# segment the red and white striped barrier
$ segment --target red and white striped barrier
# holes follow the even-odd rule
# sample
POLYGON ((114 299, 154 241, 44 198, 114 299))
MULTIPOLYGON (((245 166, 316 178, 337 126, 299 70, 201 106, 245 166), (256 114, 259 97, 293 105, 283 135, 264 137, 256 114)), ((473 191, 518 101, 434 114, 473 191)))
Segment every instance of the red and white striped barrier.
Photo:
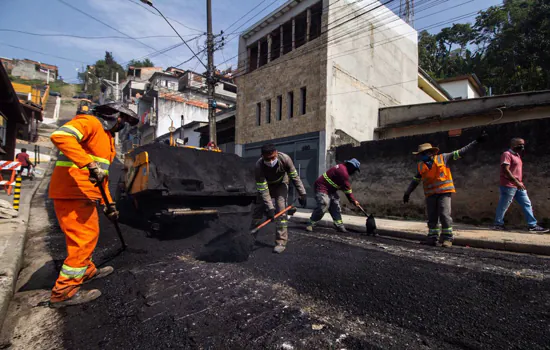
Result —
POLYGON ((21 167, 21 163, 16 161, 1 161, 0 159, 0 171, 11 171, 12 173, 10 177, 10 180, 4 180, 0 172, 0 176, 0 186, 4 186, 4 188, 8 194, 9 196, 11 193, 11 186, 14 186, 16 173, 18 171, 20 171, 21 167))

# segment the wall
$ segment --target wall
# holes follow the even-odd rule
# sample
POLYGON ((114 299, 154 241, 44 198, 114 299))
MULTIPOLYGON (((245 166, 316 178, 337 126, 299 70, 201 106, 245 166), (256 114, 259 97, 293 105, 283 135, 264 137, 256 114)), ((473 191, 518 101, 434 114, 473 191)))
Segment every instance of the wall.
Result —
POLYGON ((204 122, 208 121, 208 111, 209 110, 184 103, 164 99, 159 99, 158 120, 155 137, 158 137, 169 132, 169 128, 173 119, 174 127, 176 128, 181 126, 181 115, 184 115, 184 124, 193 121, 197 121, 204 122))
POLYGON ((322 45, 319 49, 320 41, 325 38, 320 37, 277 59, 251 72, 238 77, 236 140, 236 144, 244 144, 286 137, 323 130, 325 125, 325 79, 326 63, 323 59, 325 50, 322 45), (300 88, 305 86, 307 90, 306 115, 299 115, 300 88), (294 118, 289 119, 287 114, 288 102, 287 95, 291 90, 294 94, 294 118), (271 123, 267 125, 265 114, 266 99, 271 99, 271 123), (280 94, 282 98, 282 120, 276 120, 277 98, 280 94), (256 125, 256 103, 261 103, 262 107, 261 126, 256 125))
POLYGON ((418 87, 417 32, 385 6, 375 9, 379 2, 359 2, 330 0, 329 17, 329 27, 339 27, 328 32, 327 71, 327 146, 331 147, 332 134, 337 130, 341 130, 359 141, 374 139, 374 130, 378 125, 378 109, 384 107, 430 101, 418 87), (355 20, 345 23, 342 18, 347 19, 365 13, 355 20))
MULTIPOLYGON (((22 60, 18 60, 15 64, 12 70, 11 74, 14 76, 29 80, 42 80, 46 83, 48 75, 49 74, 36 70, 36 64, 22 60)), ((56 71, 50 71, 50 80, 53 81, 56 79, 56 71)))
MULTIPOLYGON (((492 224, 499 196, 500 154, 508 148, 511 137, 523 137, 526 141, 526 153, 524 157, 524 181, 532 201, 537 218, 547 224, 550 216, 550 192, 548 182, 550 171, 550 139, 547 134, 550 127, 550 119, 535 120, 494 125, 486 127, 490 137, 487 142, 479 146, 464 158, 452 163, 451 168, 457 191, 453 198, 453 217, 456 221, 488 225, 492 224)), ((413 194, 409 204, 402 204, 403 194, 416 171, 415 157, 410 153, 417 150, 418 145, 427 142, 438 145, 443 152, 450 152, 467 144, 480 134, 482 127, 467 129, 460 137, 450 138, 447 133, 437 133, 426 135, 418 135, 394 139, 363 142, 360 147, 343 146, 336 149, 336 157, 340 161, 354 157, 362 162, 361 171, 352 181, 354 192, 360 202, 366 203, 367 210, 381 217, 395 217, 425 220, 425 210, 423 190, 420 185, 413 194)), ((507 222, 512 225, 526 226, 523 215, 515 203, 506 216, 507 222)))
POLYGON ((444 88, 453 98, 462 98, 464 99, 473 98, 473 89, 469 88, 470 83, 466 80, 458 80, 460 81, 455 81, 440 83, 440 86, 444 88), (471 89, 472 95, 468 94, 471 89))

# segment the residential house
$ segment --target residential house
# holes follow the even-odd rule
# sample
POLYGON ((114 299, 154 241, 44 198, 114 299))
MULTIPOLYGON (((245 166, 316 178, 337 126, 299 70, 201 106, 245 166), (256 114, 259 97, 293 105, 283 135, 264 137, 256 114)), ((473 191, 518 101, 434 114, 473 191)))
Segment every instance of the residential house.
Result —
POLYGON ((424 81, 418 70, 417 32, 380 2, 356 2, 332 0, 290 0, 243 32, 239 40, 239 65, 236 79, 239 90, 237 96, 236 153, 252 160, 259 158, 261 146, 267 142, 273 142, 279 150, 290 155, 302 172, 302 178, 311 196, 311 187, 317 176, 334 163, 332 149, 338 145, 374 139, 378 120, 378 110, 382 107, 437 101, 434 97, 419 87, 419 82, 424 81))
POLYGON ((14 66, 14 60, 9 58, 0 57, 0 61, 4 67, 4 68, 8 74, 11 74, 11 72, 14 66))
POLYGON ((155 72, 161 72, 163 71, 162 67, 137 67, 129 66, 127 73, 126 80, 120 84, 122 87, 122 97, 123 101, 128 103, 131 109, 137 112, 137 103, 139 99, 145 92, 148 81, 155 72))
POLYGON ((451 95, 453 99, 464 99, 477 98, 485 96, 485 91, 478 77, 474 74, 470 74, 439 80, 437 83, 451 95))
MULTIPOLYGON (((217 145, 222 152, 231 153, 235 153, 235 133, 236 111, 236 106, 216 114, 216 127, 217 145)), ((209 125, 207 124, 194 129, 195 132, 199 133, 200 137, 199 147, 204 147, 208 144, 210 137, 209 125)))
POLYGON ((5 160, 14 160, 18 127, 28 125, 28 113, 20 102, 17 94, 12 85, 4 65, 0 65, 0 159, 5 160))
POLYGON ((33 60, 25 59, 13 59, 12 62, 11 75, 17 77, 27 80, 41 80, 45 82, 50 81, 56 80, 58 76, 58 68, 57 66, 39 62, 33 60))

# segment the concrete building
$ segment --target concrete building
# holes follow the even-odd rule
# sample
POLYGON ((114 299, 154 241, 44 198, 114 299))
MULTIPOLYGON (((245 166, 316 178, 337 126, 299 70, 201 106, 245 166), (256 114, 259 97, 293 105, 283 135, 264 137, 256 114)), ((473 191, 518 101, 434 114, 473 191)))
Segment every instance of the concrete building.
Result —
MULTIPOLYGON (((219 112, 216 116, 216 124, 217 144, 222 152, 231 153, 235 153, 235 137, 236 107, 232 107, 227 110, 219 112)), ((207 124, 194 129, 199 133, 200 139, 199 146, 204 147, 208 144, 210 132, 209 131, 209 125, 207 124)))
POLYGON ((481 83, 478 78, 474 73, 469 75, 460 76, 439 80, 437 83, 451 95, 453 99, 464 99, 477 98, 485 96, 485 91, 481 83))
POLYGON ((16 142, 19 125, 28 125, 28 117, 19 100, 18 96, 9 79, 8 74, 3 65, 0 65, 0 160, 13 160, 15 155, 16 142))
POLYGON ((378 139, 386 139, 439 132, 450 132, 458 135, 462 129, 487 125, 509 123, 550 117, 550 91, 531 92, 451 101, 447 102, 410 105, 382 108, 379 113, 379 126, 375 131, 378 139))
POLYGON ((24 79, 29 80, 41 80, 47 82, 48 80, 53 81, 57 79, 58 75, 58 67, 53 65, 43 63, 32 60, 26 59, 13 59, 12 62, 11 75, 24 79))
POLYGON ((378 109, 382 107, 437 101, 419 87, 419 76, 416 31, 378 1, 290 0, 240 35, 239 52, 236 140, 236 152, 246 158, 255 159, 259 158, 261 145, 268 141, 275 143, 281 151, 289 154, 303 171, 302 177, 308 189, 319 174, 334 163, 331 149, 341 144, 374 139, 378 120, 378 109))

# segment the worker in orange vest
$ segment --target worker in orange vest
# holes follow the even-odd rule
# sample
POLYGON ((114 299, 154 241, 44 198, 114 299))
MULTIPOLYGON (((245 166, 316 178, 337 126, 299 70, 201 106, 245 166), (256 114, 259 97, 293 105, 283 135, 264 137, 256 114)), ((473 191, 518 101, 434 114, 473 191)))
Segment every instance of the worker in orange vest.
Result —
POLYGON ((420 182, 423 182, 424 191, 428 215, 428 233, 427 238, 424 244, 436 246, 439 240, 443 247, 452 247, 453 237, 451 210, 451 194, 456 192, 450 168, 448 166, 449 160, 458 160, 478 143, 484 142, 487 138, 487 134, 484 131, 477 139, 461 149, 448 153, 439 154, 439 148, 427 143, 419 145, 417 152, 413 152, 419 159, 417 166, 417 172, 404 194, 403 200, 404 204, 409 202, 410 195, 416 188, 420 182), (439 228, 439 220, 441 223, 442 229, 439 228))
POLYGON ((110 220, 115 220, 119 217, 115 204, 112 200, 108 189, 109 167, 115 157, 114 134, 124 128, 126 123, 134 125, 138 122, 137 115, 121 103, 115 102, 96 107, 94 115, 80 114, 51 134, 51 140, 60 151, 51 179, 48 196, 53 199, 56 215, 61 228, 65 234, 68 255, 64 262, 50 298, 50 307, 60 307, 85 303, 98 298, 102 293, 98 290, 80 291, 81 285, 93 279, 105 277, 113 272, 113 268, 109 266, 97 269, 91 258, 99 237, 99 225, 97 203, 104 204, 100 191, 97 186, 105 186, 107 196, 112 205, 104 208, 104 212, 110 220))

